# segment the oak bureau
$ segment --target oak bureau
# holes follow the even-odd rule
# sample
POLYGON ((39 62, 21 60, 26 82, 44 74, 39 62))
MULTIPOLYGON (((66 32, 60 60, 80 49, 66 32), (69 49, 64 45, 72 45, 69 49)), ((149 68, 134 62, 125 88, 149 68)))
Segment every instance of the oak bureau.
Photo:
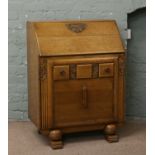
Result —
POLYGON ((50 143, 53 149, 63 148, 62 138, 64 134, 76 132, 99 130, 103 130, 106 139, 110 142, 114 142, 118 141, 118 136, 115 129, 124 122, 124 80, 125 58, 125 51, 120 36, 116 22, 112 20, 102 20, 94 21, 79 20, 77 21, 51 21, 31 22, 27 22, 27 40, 28 62, 28 77, 29 117, 33 123, 37 126, 39 133, 48 135, 51 141, 50 143))

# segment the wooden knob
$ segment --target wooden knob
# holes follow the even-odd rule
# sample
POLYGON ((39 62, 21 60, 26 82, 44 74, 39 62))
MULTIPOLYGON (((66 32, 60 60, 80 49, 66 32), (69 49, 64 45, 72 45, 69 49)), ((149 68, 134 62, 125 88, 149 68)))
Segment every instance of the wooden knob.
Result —
POLYGON ((60 70, 60 75, 63 76, 67 75, 66 74, 66 73, 63 69, 61 72, 60 70))
POLYGON ((106 125, 105 130, 104 128, 105 133, 110 135, 115 134, 116 130, 116 125, 114 124, 108 124, 110 125, 106 125))
POLYGON ((110 68, 106 68, 105 71, 106 73, 110 73, 111 69, 110 71, 110 68))

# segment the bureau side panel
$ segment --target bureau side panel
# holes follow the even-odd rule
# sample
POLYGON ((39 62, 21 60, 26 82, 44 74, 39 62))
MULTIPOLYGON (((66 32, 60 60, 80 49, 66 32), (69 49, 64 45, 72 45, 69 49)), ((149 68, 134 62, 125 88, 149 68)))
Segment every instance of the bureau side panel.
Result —
POLYGON ((33 26, 33 23, 28 22, 27 25, 27 51, 28 69, 28 114, 31 121, 39 128, 40 128, 40 90, 39 73, 39 61, 38 48, 37 41, 33 26))

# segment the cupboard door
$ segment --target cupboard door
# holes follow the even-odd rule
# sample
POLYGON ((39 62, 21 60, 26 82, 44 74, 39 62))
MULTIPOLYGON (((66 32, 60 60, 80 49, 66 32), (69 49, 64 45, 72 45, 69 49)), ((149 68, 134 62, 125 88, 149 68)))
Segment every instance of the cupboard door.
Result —
POLYGON ((91 124, 100 123, 104 123, 106 122, 115 120, 114 112, 116 107, 115 108, 114 99, 114 89, 113 91, 114 83, 114 79, 112 78, 105 78, 103 79, 96 79, 78 80, 60 81, 56 81, 54 85, 54 103, 55 111, 54 109, 55 115, 55 126, 58 127, 65 126, 91 124))

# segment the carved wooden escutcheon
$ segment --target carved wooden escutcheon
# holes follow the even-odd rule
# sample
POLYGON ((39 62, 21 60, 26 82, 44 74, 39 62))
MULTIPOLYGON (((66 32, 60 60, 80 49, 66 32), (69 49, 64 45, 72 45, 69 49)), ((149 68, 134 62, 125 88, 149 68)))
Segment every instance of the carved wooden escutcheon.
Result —
POLYGON ((87 25, 83 23, 73 23, 71 24, 66 24, 67 28, 72 31, 76 33, 79 33, 86 29, 87 25))

